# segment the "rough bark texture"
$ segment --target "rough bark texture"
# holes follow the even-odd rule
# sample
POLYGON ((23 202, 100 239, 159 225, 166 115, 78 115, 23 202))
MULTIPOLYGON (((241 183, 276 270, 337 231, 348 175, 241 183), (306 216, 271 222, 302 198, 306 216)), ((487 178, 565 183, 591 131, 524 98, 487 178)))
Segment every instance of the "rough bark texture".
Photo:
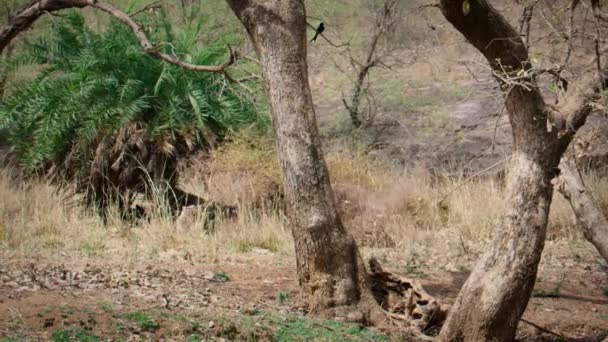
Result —
POLYGON ((560 171, 560 177, 557 179, 556 186, 558 190, 569 202, 576 217, 577 223, 583 231, 585 238, 593 244, 604 259, 608 262, 608 220, 601 210, 595 205, 592 197, 587 190, 579 173, 575 164, 571 161, 564 158, 559 165, 560 171))
POLYGON ((485 0, 441 0, 440 5, 445 18, 474 46, 485 56, 492 68, 505 94, 505 104, 513 131, 513 163, 509 175, 506 197, 508 208, 499 221, 493 242, 476 266, 462 289, 440 334, 440 339, 446 341, 513 341, 519 320, 526 308, 535 280, 544 244, 547 222, 553 189, 552 179, 559 173, 558 163, 579 128, 583 125, 592 109, 592 101, 597 99, 606 82, 605 77, 598 82, 597 77, 586 77, 569 89, 565 100, 556 111, 547 107, 537 87, 534 72, 530 72, 527 48, 516 30, 485 0))
MULTIPOLYGON (((552 192, 551 180, 555 176, 560 155, 557 131, 547 129, 547 112, 544 100, 535 86, 535 79, 524 80, 531 90, 525 89, 522 85, 501 83, 506 97, 505 101, 513 131, 513 162, 508 179, 507 192, 508 208, 498 223, 494 239, 464 285, 441 332, 440 339, 450 341, 513 341, 517 325, 526 307, 534 285, 544 243, 552 192)), ((441 7, 444 15, 486 58, 495 71, 501 73, 503 77, 509 77, 511 73, 529 69, 527 50, 517 31, 485 0, 469 0, 469 12, 464 10, 462 0, 441 0, 441 7)))
MULTIPOLYGON (((373 303, 369 290, 367 273, 353 238, 344 228, 337 214, 327 169, 322 153, 311 93, 309 88, 306 55, 306 16, 304 2, 300 0, 228 0, 229 4, 248 32, 255 46, 261 64, 265 86, 271 109, 275 140, 295 246, 299 283, 305 295, 309 296, 310 310, 314 313, 332 312, 329 314, 340 316, 334 309, 356 306, 366 307, 360 303, 373 303)), ((369 312, 354 312, 346 310, 344 319, 351 321, 361 321, 369 317, 369 312)))

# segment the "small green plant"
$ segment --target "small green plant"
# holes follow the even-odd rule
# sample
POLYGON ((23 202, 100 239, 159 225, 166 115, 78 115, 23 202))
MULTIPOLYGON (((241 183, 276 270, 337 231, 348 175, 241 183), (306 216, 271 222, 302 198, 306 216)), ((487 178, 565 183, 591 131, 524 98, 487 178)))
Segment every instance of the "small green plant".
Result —
POLYGON ((348 324, 332 321, 324 321, 295 317, 288 317, 286 318, 272 318, 273 324, 279 326, 279 328, 271 339, 278 342, 296 341, 386 341, 386 337, 372 332, 360 325, 348 324))
POLYGON ((99 310, 100 309, 107 313, 110 313, 114 311, 114 307, 112 303, 106 301, 102 301, 98 303, 99 310))
POLYGON ((607 288, 603 288, 602 290, 602 294, 607 297, 608 297, 608 286, 607 288))
POLYGON ((230 280, 229 276, 224 272, 223 271, 221 272, 217 272, 212 276, 213 280, 221 282, 226 282, 230 280))
POLYGON ((465 272, 469 271, 468 268, 464 265, 459 264, 459 265, 456 266, 456 269, 460 272, 465 272))
POLYGON ((198 334, 193 334, 188 336, 186 341, 189 342, 197 342, 201 341, 201 340, 198 334))
POLYGON ((283 304, 288 298, 289 297, 288 293, 282 291, 277 293, 276 300, 279 304, 283 304))
POLYGON ((80 329, 78 330, 59 330, 52 333, 51 337, 51 341, 56 342, 70 342, 74 341, 81 342, 92 342, 103 341, 100 337, 96 336, 85 330, 80 329))
POLYGON ((134 312, 126 315, 126 318, 135 322, 139 328, 143 331, 147 331, 152 332, 157 330, 161 327, 149 314, 142 312, 134 312))

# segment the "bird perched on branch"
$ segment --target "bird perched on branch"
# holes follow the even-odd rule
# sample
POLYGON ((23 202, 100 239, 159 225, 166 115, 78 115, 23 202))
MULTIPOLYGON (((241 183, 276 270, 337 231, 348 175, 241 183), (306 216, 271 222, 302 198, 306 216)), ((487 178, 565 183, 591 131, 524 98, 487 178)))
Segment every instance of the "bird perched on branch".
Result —
POLYGON ((325 27, 323 22, 321 22, 318 26, 316 30, 315 34, 311 41, 312 42, 316 41, 317 37, 324 31, 325 27))

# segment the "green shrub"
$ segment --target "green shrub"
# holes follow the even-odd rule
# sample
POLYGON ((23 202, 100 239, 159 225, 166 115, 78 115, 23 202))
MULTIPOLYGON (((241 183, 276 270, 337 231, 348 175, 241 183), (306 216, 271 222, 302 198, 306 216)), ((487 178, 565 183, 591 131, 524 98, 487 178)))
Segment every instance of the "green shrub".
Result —
MULTIPOLYGON (((250 86, 254 94, 228 82, 221 74, 189 72, 144 54, 130 29, 112 19, 104 31, 96 32, 88 28, 83 17, 76 12, 69 12, 63 18, 54 20, 48 34, 27 45, 21 52, 4 62, 4 69, 14 70, 33 65, 43 69, 34 81, 8 89, 0 108, 0 130, 5 132, 15 160, 27 170, 40 173, 53 172, 62 179, 75 182, 79 191, 86 194, 86 203, 105 207, 109 199, 123 201, 126 192, 148 192, 151 184, 157 187, 166 184, 174 187, 177 183, 177 161, 215 144, 228 132, 246 126, 267 127, 268 121, 261 104, 257 85, 250 86)), ((226 46, 210 43, 199 49, 194 46, 201 35, 201 25, 184 25, 185 29, 177 33, 162 14, 142 20, 150 39, 167 54, 174 54, 183 60, 194 64, 219 65, 227 58, 226 46)))

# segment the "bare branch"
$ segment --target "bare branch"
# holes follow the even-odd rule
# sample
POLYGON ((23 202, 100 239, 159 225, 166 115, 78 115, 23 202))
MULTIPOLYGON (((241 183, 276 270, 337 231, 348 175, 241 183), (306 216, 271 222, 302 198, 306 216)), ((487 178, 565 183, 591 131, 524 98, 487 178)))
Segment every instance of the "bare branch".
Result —
MULTIPOLYGON (((340 44, 336 44, 326 37, 324 33, 320 32, 319 35, 320 36, 325 40, 332 46, 336 48, 339 48, 344 47, 350 45, 350 39, 348 42, 340 44)), ((306 22, 307 26, 314 30, 318 29, 316 27, 308 22, 306 22)))
MULTIPOLYGON (((567 97, 558 111, 565 117, 565 124, 563 128, 559 133, 558 143, 558 147, 561 152, 565 152, 569 144, 574 137, 579 128, 584 125, 588 116, 593 111, 593 102, 597 100, 601 95, 601 87, 598 83, 596 77, 588 76, 575 89, 571 90, 567 93, 567 97)), ((605 79, 601 84, 607 81, 605 79)))
POLYGON ((530 4, 525 6, 521 17, 519 23, 520 25, 519 30, 521 37, 525 37, 524 41, 527 47, 529 47, 531 24, 534 8, 539 0, 535 0, 534 2, 530 4))
POLYGON ((381 66, 391 69, 383 60, 395 48, 382 43, 394 32, 397 22, 399 6, 398 0, 385 0, 376 7, 376 3, 372 3, 372 11, 375 15, 372 35, 365 57, 360 60, 354 57, 349 48, 346 52, 349 54, 350 62, 357 75, 350 98, 350 104, 344 97, 342 101, 350 116, 353 124, 357 129, 364 124, 369 124, 376 114, 372 107, 371 97, 369 95, 369 75, 372 69, 381 66), (367 113, 360 109, 361 105, 362 99, 367 101, 367 113), (367 87, 364 86, 367 79, 367 87))
POLYGON ((580 174, 574 162, 564 157, 561 161, 559 166, 560 170, 560 175, 555 181, 556 189, 569 201, 579 226, 583 231, 585 238, 593 244, 604 259, 608 262, 608 219, 596 205, 591 195, 587 190, 580 174))
POLYGON ((602 36, 600 21, 600 4, 599 0, 591 0, 592 10, 594 15, 596 28, 596 36, 594 37, 595 59, 596 66, 598 75, 598 82, 599 80, 601 90, 605 90, 604 79, 604 75, 602 67, 601 58, 601 52, 600 40, 602 36))
POLYGON ((160 3, 160 0, 156 0, 146 5, 140 9, 128 14, 131 17, 133 17, 139 14, 148 10, 154 10, 158 9, 162 7, 159 3, 160 3))

